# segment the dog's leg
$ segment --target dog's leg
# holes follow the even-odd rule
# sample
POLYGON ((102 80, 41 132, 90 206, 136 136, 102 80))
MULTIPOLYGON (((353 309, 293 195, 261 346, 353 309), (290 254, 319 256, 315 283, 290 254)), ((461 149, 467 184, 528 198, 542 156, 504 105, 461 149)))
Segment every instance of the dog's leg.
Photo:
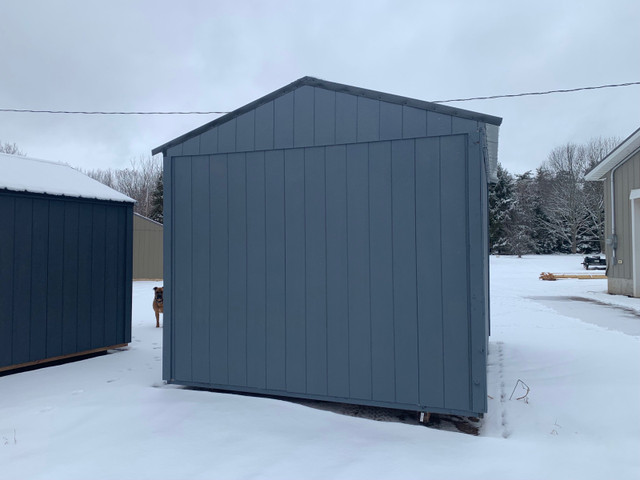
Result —
POLYGON ((157 310, 155 310, 156 322, 156 328, 159 328, 159 311, 157 310))

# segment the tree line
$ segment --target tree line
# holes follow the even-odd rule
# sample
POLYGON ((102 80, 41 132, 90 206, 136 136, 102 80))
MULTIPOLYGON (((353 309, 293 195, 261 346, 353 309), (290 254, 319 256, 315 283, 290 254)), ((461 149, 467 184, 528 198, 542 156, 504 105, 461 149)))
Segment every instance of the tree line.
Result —
POLYGON ((489 195, 490 219, 490 248, 492 253, 520 255, 531 253, 540 254, 557 253, 603 253, 605 240, 603 183, 584 181, 585 174, 604 158, 619 142, 618 138, 594 138, 584 144, 567 143, 552 150, 544 163, 534 171, 530 171, 520 174, 511 174, 502 165, 498 165, 498 181, 490 189, 489 195))

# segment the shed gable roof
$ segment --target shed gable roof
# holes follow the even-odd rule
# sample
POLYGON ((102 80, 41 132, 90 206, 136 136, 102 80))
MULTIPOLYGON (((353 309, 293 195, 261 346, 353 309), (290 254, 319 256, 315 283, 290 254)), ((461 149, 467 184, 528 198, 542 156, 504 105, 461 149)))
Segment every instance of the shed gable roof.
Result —
POLYGON ((402 105, 452 116, 483 122, 497 127, 503 122, 501 118, 439 104, 372 90, 331 82, 312 77, 306 76, 295 81, 290 84, 195 129, 168 142, 152 150, 154 155, 165 151, 169 148, 184 142, 210 129, 225 123, 245 113, 302 87, 309 86, 395 104, 402 105))
POLYGON ((636 153, 640 148, 640 127, 622 142, 591 170, 586 174, 585 179, 589 181, 600 181, 605 180, 607 173, 620 164, 624 163, 636 153))
POLYGON ((135 203, 133 199, 93 179, 73 168, 59 163, 26 157, 0 153, 0 189, 22 192, 39 193, 72 197, 135 203))

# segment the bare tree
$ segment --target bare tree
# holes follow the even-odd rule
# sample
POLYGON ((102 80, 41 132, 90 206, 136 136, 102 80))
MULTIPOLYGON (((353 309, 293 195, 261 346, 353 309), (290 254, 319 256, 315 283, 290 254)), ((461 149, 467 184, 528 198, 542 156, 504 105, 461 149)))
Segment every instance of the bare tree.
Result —
POLYGON ((9 143, 5 142, 5 143, 0 142, 0 153, 4 153, 8 154, 24 156, 27 155, 22 151, 20 150, 16 143, 9 143))

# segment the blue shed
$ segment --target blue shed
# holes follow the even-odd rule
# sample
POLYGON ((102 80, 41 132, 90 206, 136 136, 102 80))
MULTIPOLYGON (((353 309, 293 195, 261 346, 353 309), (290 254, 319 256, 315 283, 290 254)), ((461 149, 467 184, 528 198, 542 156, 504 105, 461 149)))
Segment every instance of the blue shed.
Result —
POLYGON ((441 413, 477 415, 487 411, 486 363, 489 316, 488 216, 487 185, 496 178, 498 129, 500 118, 370 90, 305 77, 153 150, 164 155, 165 299, 163 377, 170 383, 218 389, 441 413))
POLYGON ((126 345, 131 340, 132 261, 133 200, 65 165, 13 155, 0 154, 0 288, 0 372, 81 355, 91 354, 126 345))

